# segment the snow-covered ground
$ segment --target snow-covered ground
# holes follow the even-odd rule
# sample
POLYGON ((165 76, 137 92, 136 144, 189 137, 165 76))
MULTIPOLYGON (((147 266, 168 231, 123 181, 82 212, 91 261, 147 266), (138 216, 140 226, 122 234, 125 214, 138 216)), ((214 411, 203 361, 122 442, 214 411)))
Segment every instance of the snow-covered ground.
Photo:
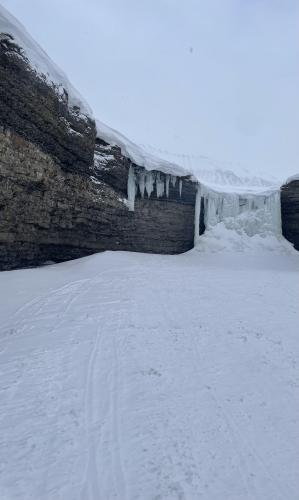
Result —
POLYGON ((72 262, 36 269, 0 273, 0 358, 1 362, 0 391, 0 500, 162 500, 167 499, 204 500, 297 500, 299 488, 299 339, 298 335, 299 255, 286 244, 269 251, 265 246, 254 252, 221 251, 214 253, 195 250, 181 256, 160 256, 118 252, 107 252, 72 262))

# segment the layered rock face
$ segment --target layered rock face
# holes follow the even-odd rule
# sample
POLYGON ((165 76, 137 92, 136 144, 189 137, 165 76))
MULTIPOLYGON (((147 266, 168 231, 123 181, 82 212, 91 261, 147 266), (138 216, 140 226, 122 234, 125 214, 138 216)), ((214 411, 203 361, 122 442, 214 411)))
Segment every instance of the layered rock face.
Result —
POLYGON ((79 108, 73 107, 71 110, 68 104, 69 97, 64 89, 49 84, 44 76, 36 73, 30 66, 29 62, 13 39, 11 35, 1 33, 0 38, 0 125, 12 130, 25 139, 37 145, 42 151, 51 155, 63 169, 87 175, 93 163, 93 157, 95 138, 95 124, 90 118, 81 114, 79 108))
MULTIPOLYGON (((110 250, 126 250, 165 253, 180 253, 193 247, 194 215, 193 195, 189 192, 190 200, 175 201, 175 197, 179 198, 179 185, 176 196, 174 188, 173 199, 142 198, 137 195, 133 212, 128 210, 126 196, 128 169, 128 160, 120 155, 114 169, 119 170, 119 175, 114 177, 111 173, 111 186, 102 181, 98 166, 91 177, 66 171, 48 154, 14 132, 1 130, 0 135, 0 173, 1 177, 0 204, 0 268, 5 269, 37 265, 50 260, 57 262, 90 254, 97 251, 110 250)), ((184 179, 182 192, 191 190, 192 183, 184 179)), ((107 176, 110 170, 103 170, 103 175, 107 176)))
POLYGON ((166 174, 157 171, 149 173, 126 158, 118 147, 96 138, 96 130, 93 120, 80 112, 79 108, 70 108, 67 93, 49 82, 33 70, 11 35, 1 33, 0 38, 0 270, 39 265, 48 261, 58 262, 105 250, 125 250, 162 253, 180 253, 192 248, 194 235, 194 209, 196 185, 186 177, 170 179, 166 174), (136 191, 133 211, 129 210, 127 198, 128 176, 134 169, 136 191), (141 192, 139 179, 148 175, 151 180, 151 193, 141 192))
POLYGON ((104 141, 97 139, 96 144, 94 174, 97 180, 107 184, 125 200, 126 208, 126 220, 122 219, 119 229, 119 249, 153 253, 172 254, 181 253, 191 249, 194 243, 194 225, 196 184, 190 180, 188 176, 182 177, 171 176, 159 171, 148 171, 134 164, 127 158, 123 156, 119 147, 110 145, 104 141), (134 172, 134 185, 135 189, 134 210, 130 210, 130 203, 127 199, 128 193, 128 182, 130 170, 134 172), (150 181, 151 189, 146 190, 146 180, 150 181), (145 186, 142 191, 142 178, 145 186))
POLYGON ((281 191, 281 206, 282 226, 282 230, 284 237, 294 244, 294 247, 299 251, 299 177, 298 180, 294 180, 282 186, 281 191))

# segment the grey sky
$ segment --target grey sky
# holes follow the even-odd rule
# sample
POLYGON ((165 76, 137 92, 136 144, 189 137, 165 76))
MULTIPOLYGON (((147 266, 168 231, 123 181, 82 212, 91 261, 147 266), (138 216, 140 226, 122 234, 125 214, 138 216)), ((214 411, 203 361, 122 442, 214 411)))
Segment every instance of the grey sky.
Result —
POLYGON ((73 83, 93 107, 95 115, 136 142, 151 145, 177 153, 202 154, 244 165, 250 169, 280 175, 287 175, 298 172, 299 144, 299 0, 0 0, 2 4, 20 20, 54 60, 66 72, 73 83))

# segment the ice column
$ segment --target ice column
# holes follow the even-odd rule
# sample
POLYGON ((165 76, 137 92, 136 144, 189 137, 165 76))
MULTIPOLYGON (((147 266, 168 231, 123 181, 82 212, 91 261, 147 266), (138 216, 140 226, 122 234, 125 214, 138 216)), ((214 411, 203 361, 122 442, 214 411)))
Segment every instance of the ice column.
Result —
POLYGON ((168 199, 169 196, 169 192, 170 176, 168 175, 166 175, 166 195, 168 199))
POLYGON ((209 229, 221 222, 229 229, 234 229, 240 232, 245 232, 248 236, 252 236, 256 234, 265 234, 268 232, 273 232, 279 236, 281 233, 281 220, 280 197, 280 192, 276 191, 267 193, 247 193, 242 194, 234 193, 224 193, 216 192, 206 187, 201 186, 201 195, 204 199, 204 218, 206 229, 209 229))
POLYGON ((152 172, 148 171, 150 172, 146 172, 145 188, 148 196, 149 199, 153 191, 154 183, 154 178, 152 172))
POLYGON ((157 198, 162 197, 164 193, 164 180, 162 180, 159 172, 157 172, 156 177, 156 192, 157 198))
POLYGON ((139 187, 140 193, 142 198, 144 198, 145 186, 145 175, 144 171, 143 171, 139 173, 139 187))
POLYGON ((131 165, 129 169, 128 178, 127 190, 128 196, 128 205, 129 211, 134 211, 135 200, 136 190, 135 174, 134 167, 131 165))

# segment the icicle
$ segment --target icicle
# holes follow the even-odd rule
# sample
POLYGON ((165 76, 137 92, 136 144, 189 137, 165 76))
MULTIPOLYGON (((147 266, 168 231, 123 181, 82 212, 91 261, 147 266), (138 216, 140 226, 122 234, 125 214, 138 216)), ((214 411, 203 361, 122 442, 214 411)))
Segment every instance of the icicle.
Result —
POLYGON ((201 203, 201 187, 199 183, 197 186, 195 205, 195 211, 194 230, 194 246, 196 246, 198 242, 200 235, 200 223, 201 203))
POLYGON ((142 198, 144 198, 145 184, 145 173, 143 170, 139 175, 139 184, 138 182, 140 193, 142 198))
POLYGON ((159 172, 157 172, 156 177, 156 190, 157 198, 163 196, 164 192, 164 180, 161 179, 161 176, 159 172))
POLYGON ((134 208, 136 191, 135 174, 134 167, 131 165, 129 169, 128 178, 127 190, 128 194, 128 203, 129 211, 134 211, 134 208))
POLYGON ((171 176, 171 183, 173 187, 175 187, 177 179, 177 177, 172 175, 171 176))
POLYGON ((182 192, 182 188, 183 182, 182 184, 182 179, 180 179, 179 182, 179 193, 181 198, 182 192))
POLYGON ((154 181, 154 177, 151 171, 146 173, 145 185, 145 189, 147 193, 148 197, 149 198, 150 198, 152 191, 153 193, 154 181))
POLYGON ((208 226, 208 199, 206 195, 205 191, 203 191, 204 197, 204 222, 206 229, 208 226))
POLYGON ((168 199, 169 196, 169 192, 170 176, 168 175, 166 175, 166 195, 168 199))

